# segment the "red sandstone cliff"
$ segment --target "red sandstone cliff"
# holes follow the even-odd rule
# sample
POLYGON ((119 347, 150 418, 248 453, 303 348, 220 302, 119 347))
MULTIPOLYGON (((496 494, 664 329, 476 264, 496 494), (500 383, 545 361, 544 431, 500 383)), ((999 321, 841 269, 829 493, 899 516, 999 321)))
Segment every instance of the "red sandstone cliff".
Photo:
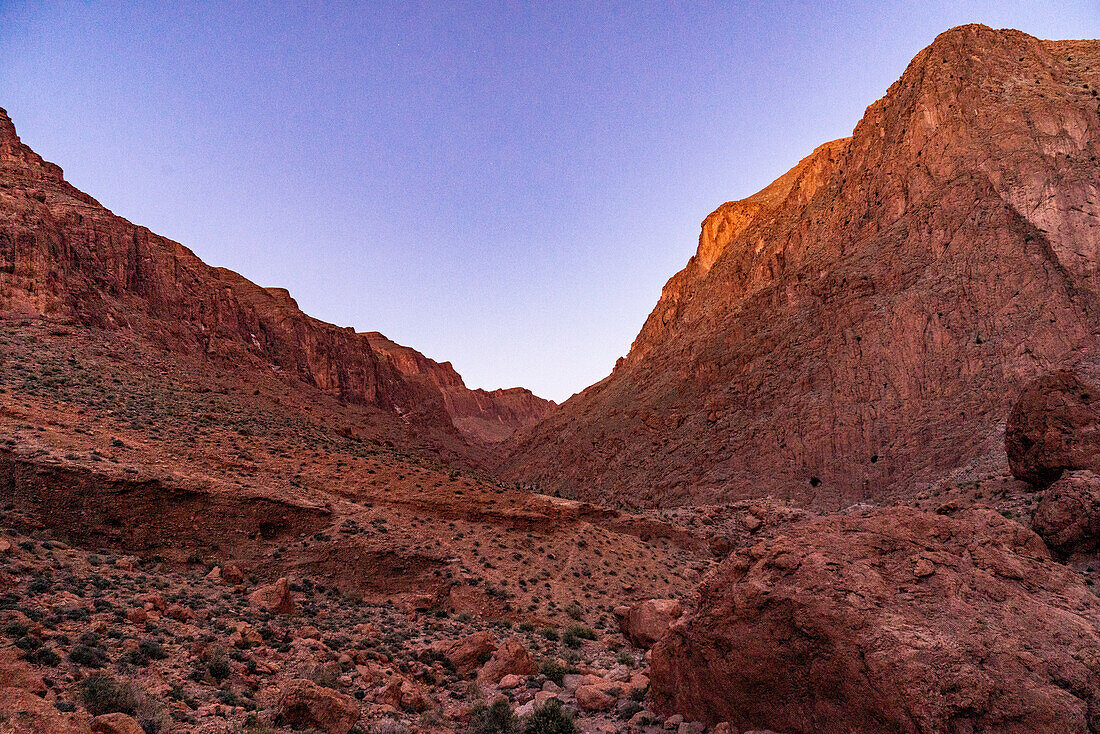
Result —
POLYGON ((723 205, 703 222, 698 252, 667 285, 627 356, 608 378, 571 399, 537 426, 516 436, 500 470, 510 477, 575 494, 663 504, 777 493, 824 507, 884 496, 986 451, 1019 384, 1045 369, 1086 359, 1097 344, 1100 223, 1100 41, 1041 41, 1021 32, 972 25, 949 30, 918 54, 884 98, 870 106, 850 138, 825 144, 770 186, 748 199, 723 205))
POLYGON ((393 350, 375 350, 370 337, 305 316, 285 289, 261 287, 231 271, 206 265, 187 248, 118 217, 64 181, 60 167, 45 161, 21 142, 8 115, 0 109, 0 316, 41 316, 88 326, 130 330, 173 352, 256 370, 275 370, 352 402, 377 407, 428 433, 455 443, 460 437, 496 441, 545 414, 553 405, 525 391, 469 391, 452 369, 446 380, 428 379, 403 367, 407 359, 445 368, 404 347, 402 360, 393 359, 393 350))

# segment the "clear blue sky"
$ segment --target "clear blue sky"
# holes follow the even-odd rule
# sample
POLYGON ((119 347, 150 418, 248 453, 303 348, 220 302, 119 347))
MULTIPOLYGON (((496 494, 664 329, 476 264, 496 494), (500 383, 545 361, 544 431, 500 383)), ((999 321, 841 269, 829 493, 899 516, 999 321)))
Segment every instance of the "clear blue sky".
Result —
POLYGON ((1046 38, 1100 37, 1099 2, 637 3, 411 3, 252 5, 241 3, 41 3, 0 0, 0 99, 26 142, 115 212, 189 246, 208 263, 232 268, 263 285, 287 286, 306 312, 337 324, 384 333, 439 360, 451 360, 472 387, 523 386, 558 401, 605 376, 624 353, 670 277, 695 250, 699 223, 714 207, 763 187, 821 142, 849 134, 866 106, 883 94, 913 55, 944 29, 967 21, 1015 27, 1046 38))

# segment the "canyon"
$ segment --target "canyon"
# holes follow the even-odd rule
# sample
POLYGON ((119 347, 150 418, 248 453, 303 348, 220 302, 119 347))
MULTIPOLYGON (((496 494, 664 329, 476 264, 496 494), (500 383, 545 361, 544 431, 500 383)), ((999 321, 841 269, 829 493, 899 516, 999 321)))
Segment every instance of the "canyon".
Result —
POLYGON ((668 283, 629 351, 608 377, 557 406, 523 388, 470 390, 455 369, 375 332, 355 332, 304 315, 287 289, 261 286, 107 210, 21 141, 6 111, 0 119, 0 732, 388 732, 828 732, 1100 731, 1099 472, 1100 400, 1100 41, 1042 41, 1021 32, 968 24, 937 36, 846 138, 825 143, 756 195, 724 204, 703 220, 696 254, 668 283))

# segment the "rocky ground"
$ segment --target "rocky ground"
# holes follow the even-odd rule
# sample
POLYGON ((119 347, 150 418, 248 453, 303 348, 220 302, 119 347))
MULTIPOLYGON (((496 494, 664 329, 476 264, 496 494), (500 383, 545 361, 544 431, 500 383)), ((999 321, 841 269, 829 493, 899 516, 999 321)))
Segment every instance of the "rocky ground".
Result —
POLYGON ((506 707, 521 719, 558 700, 579 731, 645 730, 658 720, 644 708, 648 684, 644 651, 626 641, 613 615, 578 606, 567 623, 540 626, 488 620, 438 609, 420 611, 388 604, 367 604, 305 577, 282 588, 261 586, 232 567, 192 573, 173 571, 158 560, 83 551, 39 533, 29 537, 9 528, 0 537, 0 731, 87 731, 89 723, 114 732, 92 717, 121 710, 147 732, 267 732, 318 729, 330 732, 465 731, 485 726, 486 706, 506 707), (31 706, 9 689, 29 691, 37 699, 31 706))

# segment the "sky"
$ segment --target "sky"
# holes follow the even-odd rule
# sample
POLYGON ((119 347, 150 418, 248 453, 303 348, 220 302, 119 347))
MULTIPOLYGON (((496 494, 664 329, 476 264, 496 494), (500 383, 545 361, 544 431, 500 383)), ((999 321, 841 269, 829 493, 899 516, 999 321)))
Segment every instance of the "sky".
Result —
POLYGON ((262 285, 287 287, 307 314, 361 331, 375 330, 456 367, 471 388, 524 387, 558 402, 606 376, 629 347, 668 279, 695 253, 700 221, 720 204, 758 191, 822 142, 848 135, 869 104, 883 95, 913 56, 943 30, 969 21, 1020 29, 1044 38, 1100 38, 1100 2, 1083 2, 465 3, 43 3, 0 0, 0 107, 7 109, 25 143, 65 169, 67 179, 121 216, 185 244, 209 264, 231 268, 262 285))

